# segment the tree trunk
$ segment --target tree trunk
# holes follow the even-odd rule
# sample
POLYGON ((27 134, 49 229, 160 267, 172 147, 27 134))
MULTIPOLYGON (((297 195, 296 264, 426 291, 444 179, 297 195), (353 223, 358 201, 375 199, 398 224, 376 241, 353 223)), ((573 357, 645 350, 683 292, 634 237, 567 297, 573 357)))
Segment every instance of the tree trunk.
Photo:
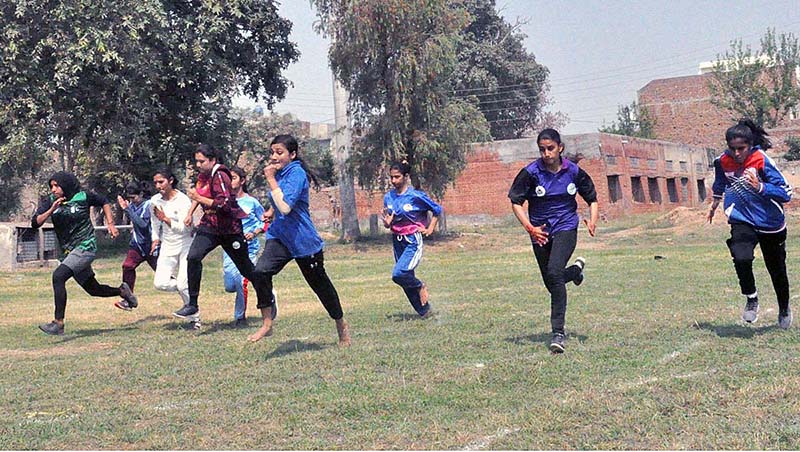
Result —
POLYGON ((352 141, 349 114, 347 110, 348 93, 334 77, 334 94, 335 132, 333 137, 334 157, 337 173, 341 208, 342 222, 341 241, 349 242, 360 238, 360 233, 355 196, 354 179, 348 163, 352 141))

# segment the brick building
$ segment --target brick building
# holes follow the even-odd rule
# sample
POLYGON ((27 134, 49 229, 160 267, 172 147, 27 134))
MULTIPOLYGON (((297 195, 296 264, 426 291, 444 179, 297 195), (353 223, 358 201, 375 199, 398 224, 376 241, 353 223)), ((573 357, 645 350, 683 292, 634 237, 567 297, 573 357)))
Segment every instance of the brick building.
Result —
MULTIPOLYGON (((716 154, 720 153, 726 145, 724 141, 724 133, 735 121, 735 114, 717 108, 711 102, 711 95, 708 85, 713 75, 709 73, 704 74, 652 80, 638 91, 638 101, 641 106, 646 108, 655 121, 655 136, 660 139, 713 149, 716 154)), ((800 136, 800 119, 790 119, 769 131, 774 148, 773 154, 782 154, 786 148, 783 141, 789 136, 800 136)))
MULTIPOLYGON (((601 214, 612 217, 624 214, 665 211, 678 206, 697 206, 710 196, 709 163, 703 148, 655 140, 650 140, 603 133, 590 133, 562 137, 565 147, 565 154, 578 163, 593 179, 597 189, 601 214)), ((441 200, 450 221, 466 220, 470 221, 510 215, 511 209, 507 194, 511 184, 520 169, 540 156, 534 138, 473 144, 466 168, 441 200)), ((321 227, 330 226, 332 219, 332 199, 338 199, 338 190, 331 188, 312 195, 311 208, 314 221, 321 227)), ((356 190, 359 219, 365 220, 382 209, 383 194, 356 190)), ((585 209, 585 203, 579 199, 580 208, 585 209)))

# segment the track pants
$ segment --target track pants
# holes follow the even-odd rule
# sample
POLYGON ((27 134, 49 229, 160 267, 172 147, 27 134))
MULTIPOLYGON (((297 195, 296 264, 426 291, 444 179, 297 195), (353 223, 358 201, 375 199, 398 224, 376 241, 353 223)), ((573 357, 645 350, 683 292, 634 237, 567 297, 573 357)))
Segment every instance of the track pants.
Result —
POLYGON ((727 241, 739 282, 742 294, 751 298, 757 295, 755 279, 752 266, 754 259, 754 249, 757 244, 760 246, 766 267, 770 275, 777 298, 780 311, 784 313, 789 306, 789 284, 786 267, 786 252, 785 243, 787 236, 787 230, 775 233, 759 233, 752 226, 744 224, 731 224, 731 236, 727 241))
POLYGON ((571 282, 580 274, 581 270, 577 265, 566 266, 574 251, 577 241, 577 230, 557 232, 550 236, 546 245, 540 246, 532 241, 534 254, 547 289, 551 295, 551 327, 553 333, 564 333, 565 318, 567 301, 566 283, 571 282))
POLYGON ((421 305, 420 293, 423 283, 415 275, 415 270, 421 260, 423 252, 423 237, 420 231, 415 233, 406 235, 394 235, 393 248, 395 263, 392 273, 392 281, 402 287, 411 305, 419 315, 425 315, 430 308, 429 304, 421 305))

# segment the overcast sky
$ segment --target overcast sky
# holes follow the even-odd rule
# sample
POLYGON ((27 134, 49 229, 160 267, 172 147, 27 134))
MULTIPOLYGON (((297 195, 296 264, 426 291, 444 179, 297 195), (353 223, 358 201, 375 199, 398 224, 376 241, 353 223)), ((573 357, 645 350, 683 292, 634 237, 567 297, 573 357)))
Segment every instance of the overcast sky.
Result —
MULTIPOLYGON (((751 1, 731 0, 726 1, 680 0, 655 1, 575 0, 497 0, 498 9, 509 22, 528 21, 520 29, 527 37, 524 42, 527 50, 535 55, 538 62, 550 69, 552 110, 565 112, 570 118, 570 123, 561 131, 568 134, 596 131, 604 122, 608 124, 615 119, 618 104, 627 104, 636 99, 636 91, 653 79, 697 74, 699 62, 712 60, 729 48, 731 40, 740 38, 756 47, 766 28, 773 27, 779 32, 791 32, 800 37, 800 0, 751 1)), ((307 0, 284 0, 279 11, 294 23, 292 38, 298 45, 302 57, 285 72, 294 85, 284 100, 274 110, 281 113, 292 112, 301 119, 313 122, 333 122, 332 79, 327 64, 327 41, 312 30, 316 17, 307 0)), ((253 100, 236 99, 236 105, 253 105, 253 100)))

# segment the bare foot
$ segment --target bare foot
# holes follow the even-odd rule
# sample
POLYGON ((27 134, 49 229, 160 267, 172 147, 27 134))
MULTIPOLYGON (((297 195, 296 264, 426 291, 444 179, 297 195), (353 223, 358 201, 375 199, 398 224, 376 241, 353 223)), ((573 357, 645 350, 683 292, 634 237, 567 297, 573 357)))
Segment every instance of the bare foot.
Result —
POLYGON ((420 297, 420 303, 423 307, 424 306, 428 303, 429 295, 427 286, 424 282, 420 289, 419 293, 420 297))
POLYGON ((249 342, 256 342, 264 337, 273 335, 273 330, 271 325, 268 326, 263 326, 253 334, 248 337, 249 342))
POLYGON ((351 344, 350 334, 349 330, 349 326, 344 319, 337 319, 336 322, 337 332, 339 337, 339 341, 338 343, 339 347, 349 347, 351 344))

